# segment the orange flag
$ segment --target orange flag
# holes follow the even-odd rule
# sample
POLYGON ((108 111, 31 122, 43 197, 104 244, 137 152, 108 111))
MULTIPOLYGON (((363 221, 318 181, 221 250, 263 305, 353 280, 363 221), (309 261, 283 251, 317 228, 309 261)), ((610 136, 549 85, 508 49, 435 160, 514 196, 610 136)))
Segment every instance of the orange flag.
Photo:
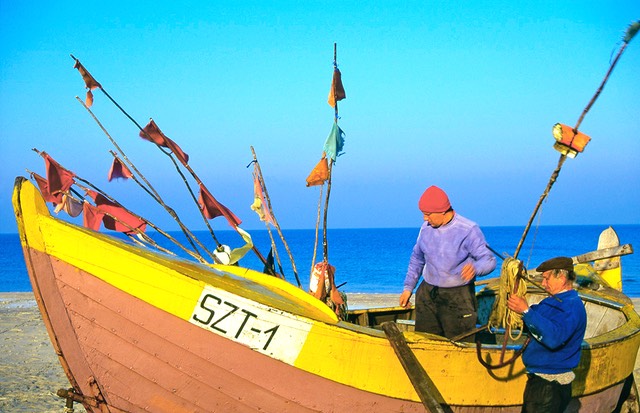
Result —
POLYGON ((128 167, 121 162, 118 157, 114 157, 114 159, 108 174, 108 182, 112 181, 112 179, 117 178, 122 178, 127 179, 132 177, 132 174, 128 167))
POLYGON ((588 135, 573 129, 572 127, 560 123, 556 123, 553 128, 552 132, 556 141, 571 148, 572 149, 578 152, 582 152, 591 139, 588 135))
POLYGON ((218 202, 208 190, 207 188, 200 184, 200 187, 198 203, 206 218, 210 220, 219 216, 224 216, 232 227, 234 228, 241 224, 242 221, 226 207, 218 202))
POLYGON ((328 102, 330 106, 334 107, 336 106, 336 102, 342 100, 346 98, 346 94, 342 83, 340 70, 334 67, 334 70, 331 87, 328 98, 328 102))
POLYGON ((101 88, 100 83, 96 81, 93 77, 84 67, 79 61, 80 60, 76 59, 75 60, 74 68, 78 69, 78 70, 82 77, 85 83, 87 90, 86 102, 85 103, 87 107, 91 107, 93 102, 93 95, 91 91, 92 90, 97 88, 101 88))
POLYGON ((165 135, 159 128, 155 122, 151 119, 149 123, 144 127, 139 136, 146 140, 153 142, 160 146, 170 149, 183 165, 187 165, 189 157, 176 143, 165 135))
POLYGON ((322 158, 313 169, 309 175, 306 180, 307 184, 306 185, 307 187, 311 186, 322 185, 328 178, 328 163, 324 153, 322 158))
POLYGON ((41 152, 41 156, 45 159, 46 172, 48 184, 48 188, 51 194, 54 195, 68 191, 73 184, 75 175, 74 173, 66 169, 59 164, 45 152, 41 152))

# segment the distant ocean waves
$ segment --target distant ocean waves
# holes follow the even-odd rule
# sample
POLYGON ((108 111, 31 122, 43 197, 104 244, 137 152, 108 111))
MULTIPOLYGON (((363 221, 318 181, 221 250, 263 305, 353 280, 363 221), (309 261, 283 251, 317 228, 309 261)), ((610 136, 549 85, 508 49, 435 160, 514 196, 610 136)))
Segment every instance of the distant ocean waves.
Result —
MULTIPOLYGON (((341 290, 350 293, 400 293, 410 253, 418 233, 418 228, 384 229, 328 229, 328 260, 336 269, 336 284, 342 284, 341 290)), ((527 268, 534 268, 545 259, 559 255, 576 256, 596 249, 599 235, 607 226, 601 225, 586 226, 547 226, 531 229, 518 257, 523 260, 527 268)), ((17 234, 0 234, 0 290, 4 292, 31 291, 22 252, 17 234)), ((315 230, 285 230, 284 234, 290 251, 294 258, 298 276, 303 288, 307 289, 312 262, 315 230)), ((523 227, 485 227, 483 231, 491 248, 505 256, 512 256, 523 233, 523 227)), ((622 257, 623 271, 623 291, 629 296, 640 297, 640 252, 622 257)), ((297 285, 297 281, 287 252, 280 240, 276 231, 272 231, 283 272, 288 281, 297 285)), ((640 225, 620 225, 614 227, 622 244, 631 244, 640 248, 640 225)), ((256 246, 265 258, 269 252, 271 241, 267 230, 250 231, 256 246)), ((216 237, 223 243, 236 247, 242 242, 234 231, 216 231, 216 237)), ((254 253, 250 252, 241 262, 243 266, 263 270, 263 264, 254 253)), ((213 241, 209 233, 203 231, 195 233, 204 244, 213 245, 213 241)), ((315 262, 322 260, 322 243, 320 239, 315 262)), ((499 267, 489 276, 499 276, 499 267)), ((182 233, 172 233, 178 239, 182 233)), ((171 245, 163 241, 163 245, 171 245)))

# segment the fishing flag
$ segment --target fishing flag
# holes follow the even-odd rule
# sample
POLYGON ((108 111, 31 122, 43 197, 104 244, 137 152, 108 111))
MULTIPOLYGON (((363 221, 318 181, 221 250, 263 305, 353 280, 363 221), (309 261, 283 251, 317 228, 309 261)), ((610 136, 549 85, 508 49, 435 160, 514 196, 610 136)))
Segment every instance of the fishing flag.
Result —
POLYGON ((114 157, 114 159, 108 174, 108 181, 111 182, 115 178, 122 178, 127 179, 132 177, 132 173, 127 166, 122 163, 118 157, 114 157))
POLYGON ((75 174, 72 172, 66 169, 59 164, 45 152, 40 152, 41 156, 45 159, 45 163, 47 180, 48 184, 48 188, 51 194, 54 195, 68 191, 70 187, 74 184, 74 180, 75 174))
POLYGON ((578 153, 582 152, 591 139, 590 137, 582 133, 567 125, 556 123, 552 129, 553 135, 556 141, 554 148, 565 155, 574 158, 578 153))
POLYGON ((322 159, 318 162, 309 175, 306 180, 307 184, 306 185, 307 187, 311 186, 322 185, 327 181, 329 176, 328 169, 328 164, 325 153, 323 153, 322 159))
POLYGON ((96 81, 93 77, 84 67, 79 61, 80 60, 76 59, 75 60, 74 68, 78 70, 82 77, 85 83, 87 89, 86 101, 85 103, 87 107, 91 107, 93 102, 93 95, 91 91, 92 90, 97 88, 101 88, 100 83, 96 81))
POLYGON ((266 259, 266 262, 263 269, 263 273, 273 275, 277 274, 276 273, 276 272, 273 253, 273 248, 271 248, 266 259))
POLYGON ((257 174, 254 171, 254 201, 250 208, 257 213, 261 221, 275 225, 273 218, 267 204, 261 183, 257 174))
POLYGON ((44 200, 47 202, 50 202, 56 205, 61 203, 63 194, 62 193, 58 193, 54 195, 50 193, 49 185, 48 181, 43 177, 35 173, 31 173, 32 178, 34 178, 39 188, 44 200))
POLYGON ((254 245, 250 234, 245 231, 238 226, 234 227, 240 236, 241 236, 245 243, 243 246, 233 249, 230 254, 230 264, 235 264, 242 258, 246 255, 246 253, 252 249, 254 245))
POLYGON ((144 139, 155 143, 160 146, 170 149, 182 164, 186 166, 189 160, 189 156, 172 140, 165 135, 159 128, 152 118, 149 123, 144 127, 139 136, 144 139))
POLYGON ((104 212, 100 211, 98 207, 92 205, 88 202, 86 200, 83 204, 83 227, 91 229, 95 231, 99 231, 104 215, 104 212))
POLYGON ((62 210, 66 212, 69 215, 74 218, 78 216, 82 213, 83 209, 82 203, 71 196, 66 194, 62 195, 62 202, 55 207, 54 212, 57 214, 62 210))
POLYGON ((200 185, 198 204, 207 219, 212 219, 220 216, 224 216, 232 227, 236 228, 242 221, 223 205, 218 202, 203 184, 200 185))
POLYGON ((328 98, 329 105, 335 108, 336 102, 346 98, 346 94, 342 83, 340 70, 336 67, 334 70, 331 87, 328 98))
POLYGON ((344 145, 344 133, 341 129, 335 121, 331 130, 325 142, 323 150, 330 159, 335 162, 337 156, 341 156, 344 145))
POLYGON ((109 200, 104 196, 94 191, 88 191, 87 193, 95 202, 99 212, 103 212, 102 222, 106 228, 112 230, 129 234, 137 232, 136 229, 144 232, 146 228, 146 222, 125 209, 125 208, 109 200))

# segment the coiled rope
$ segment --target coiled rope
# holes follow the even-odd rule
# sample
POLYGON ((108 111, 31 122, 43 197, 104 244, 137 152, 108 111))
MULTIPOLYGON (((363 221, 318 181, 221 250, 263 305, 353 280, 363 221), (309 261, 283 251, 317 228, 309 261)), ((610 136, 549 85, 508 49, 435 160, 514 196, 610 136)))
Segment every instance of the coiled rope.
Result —
POLYGON ((510 338, 516 340, 522 335, 523 327, 522 315, 508 309, 507 302, 509 295, 513 294, 519 297, 525 297, 527 290, 526 282, 524 278, 521 274, 524 269, 521 261, 510 257, 505 259, 501 268, 500 285, 497 297, 494 303, 491 315, 488 322, 489 332, 498 328, 505 328, 510 338), (517 336, 513 336, 514 329, 518 331, 517 336))

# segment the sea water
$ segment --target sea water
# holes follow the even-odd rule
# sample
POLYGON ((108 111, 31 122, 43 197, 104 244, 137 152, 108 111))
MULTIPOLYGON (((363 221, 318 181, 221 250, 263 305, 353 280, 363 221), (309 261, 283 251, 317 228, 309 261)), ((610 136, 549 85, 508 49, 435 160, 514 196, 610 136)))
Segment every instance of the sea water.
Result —
MULTIPOLYGON (((327 256, 329 263, 336 268, 335 278, 340 290, 349 293, 401 293, 410 254, 420 228, 411 228, 359 229, 328 229, 327 234, 327 256)), ((528 269, 533 269, 544 260, 556 256, 574 256, 596 250, 599 235, 606 225, 591 225, 587 226, 544 226, 531 229, 518 255, 528 269)), ((273 238, 277 253, 276 265, 279 260, 286 279, 293 284, 308 288, 309 276, 314 260, 315 230, 283 230, 288 252, 276 231, 272 228, 271 237, 267 230, 250 231, 254 244, 265 258, 269 253, 273 238), (289 253, 293 256, 296 270, 294 273, 289 253)), ((0 292, 22 292, 31 290, 18 235, 14 234, 0 234, 0 292)), ((493 250, 503 256, 513 256, 524 231, 524 227, 482 227, 487 242, 493 250)), ((640 297, 640 253, 622 256, 623 280, 623 292, 632 297, 640 297)), ((640 247, 640 225, 619 225, 614 227, 622 243, 640 247)), ((215 236, 222 243, 238 248, 243 242, 235 231, 216 231, 215 236)), ((256 254, 251 251, 240 261, 241 265, 261 271, 265 267, 256 254)), ((215 243, 209 232, 200 231, 195 234, 203 243, 211 248, 215 243)), ((324 248, 320 231, 315 262, 323 260, 324 248)), ((499 276, 500 258, 498 258, 498 267, 490 276, 499 276)), ((178 239, 184 239, 181 233, 170 233, 178 239)), ((170 242, 163 240, 160 245, 171 246, 170 242)))

